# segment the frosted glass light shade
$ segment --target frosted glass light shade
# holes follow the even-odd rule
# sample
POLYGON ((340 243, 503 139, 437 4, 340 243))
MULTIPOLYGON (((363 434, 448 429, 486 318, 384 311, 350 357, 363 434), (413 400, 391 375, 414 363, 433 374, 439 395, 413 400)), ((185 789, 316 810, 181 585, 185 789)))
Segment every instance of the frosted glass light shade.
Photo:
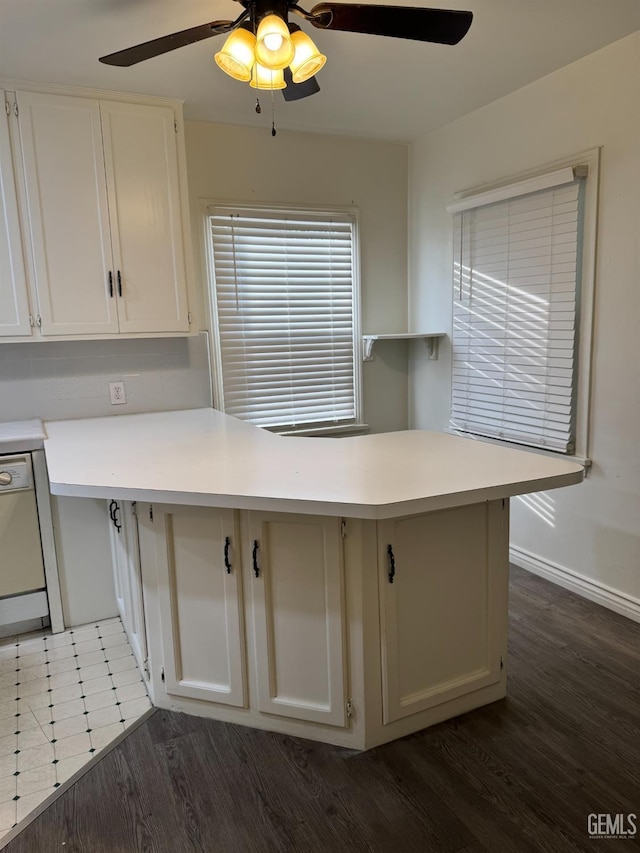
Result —
POLYGON ((294 57, 290 64, 292 74, 293 83, 301 83, 313 76, 323 67, 326 62, 327 57, 320 52, 311 38, 301 30, 297 30, 291 34, 291 38, 294 45, 295 51, 294 57))
POLYGON ((262 90, 270 90, 283 89, 287 86, 284 77, 284 73, 282 69, 272 70, 264 67, 257 62, 254 63, 250 87, 262 90))
POLYGON ((214 58, 219 67, 232 78, 244 82, 250 81, 252 68, 254 63, 254 54, 256 38, 253 33, 243 28, 239 28, 229 35, 221 50, 215 54, 214 58))
POLYGON ((269 14, 261 20, 257 30, 255 54, 256 61, 265 68, 272 70, 281 70, 288 66, 294 57, 294 46, 286 23, 281 17, 275 14, 269 14))

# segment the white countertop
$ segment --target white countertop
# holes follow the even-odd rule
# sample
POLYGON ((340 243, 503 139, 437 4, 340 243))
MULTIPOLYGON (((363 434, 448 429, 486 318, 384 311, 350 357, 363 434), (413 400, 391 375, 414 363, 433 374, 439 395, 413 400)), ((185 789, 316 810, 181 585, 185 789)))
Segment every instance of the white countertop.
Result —
POLYGON ((409 431, 339 438, 280 437, 209 408, 196 410, 47 422, 45 448, 52 493, 63 495, 322 514, 371 519, 389 518, 580 483, 584 469, 577 463, 436 432, 409 431))
POLYGON ((22 421, 6 422, 0 422, 0 454, 5 454, 25 452, 42 448, 45 437, 44 427, 40 419, 31 419, 22 421))

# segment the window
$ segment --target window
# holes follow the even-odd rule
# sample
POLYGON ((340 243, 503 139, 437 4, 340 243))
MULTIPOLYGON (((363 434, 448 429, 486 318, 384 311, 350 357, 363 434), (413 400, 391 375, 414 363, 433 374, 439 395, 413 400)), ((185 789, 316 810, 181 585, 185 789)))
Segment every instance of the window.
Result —
POLYGON ((215 206, 209 208, 214 308, 216 327, 218 406, 230 415, 276 430, 303 430, 313 428, 335 428, 359 422, 356 332, 355 217, 343 211, 317 211, 215 206))
MULTIPOLYGON (((455 430, 570 454, 576 452, 578 401, 578 342, 581 313, 591 320, 588 308, 582 309, 585 186, 587 169, 581 166, 574 169, 570 167, 483 193, 469 196, 448 206, 454 217, 453 346, 451 424, 455 430)), ((582 341, 588 354, 590 334, 582 341)))

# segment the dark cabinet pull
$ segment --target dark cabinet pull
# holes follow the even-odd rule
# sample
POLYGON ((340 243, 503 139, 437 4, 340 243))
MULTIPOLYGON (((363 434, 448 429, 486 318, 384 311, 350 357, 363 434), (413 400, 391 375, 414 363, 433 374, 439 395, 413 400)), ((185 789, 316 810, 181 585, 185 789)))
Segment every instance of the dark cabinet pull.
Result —
POLYGON ((259 578, 260 574, 260 569, 258 565, 257 557, 259 545, 257 540, 254 540, 253 545, 252 553, 253 565, 253 570, 256 578, 259 578))
POLYGON ((113 522, 116 529, 118 533, 121 531, 122 527, 119 516, 120 512, 120 505, 116 502, 114 510, 113 522))
POLYGON ((118 293, 119 297, 122 297, 122 286, 121 273, 119 269, 117 272, 117 281, 118 293))
POLYGON ((224 563, 226 570, 227 574, 231 574, 232 567, 229 560, 230 538, 225 536, 224 551, 224 563))
POLYGON ((109 294, 110 298, 113 298, 114 294, 113 281, 113 275, 112 271, 109 271, 108 276, 108 286, 109 294))
POLYGON ((387 548, 387 552, 389 559, 389 567, 388 578, 390 584, 394 583, 395 573, 396 573, 395 560, 393 549, 390 543, 387 548))
POLYGON ((122 527, 122 526, 119 520, 118 515, 120 511, 120 507, 117 501, 112 500, 109 505, 109 512, 111 520, 118 533, 122 527))

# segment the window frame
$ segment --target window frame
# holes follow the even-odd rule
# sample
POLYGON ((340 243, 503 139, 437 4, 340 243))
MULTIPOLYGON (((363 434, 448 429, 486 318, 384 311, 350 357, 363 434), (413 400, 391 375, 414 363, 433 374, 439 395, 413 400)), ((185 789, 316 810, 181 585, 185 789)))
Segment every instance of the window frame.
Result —
POLYGON ((352 234, 353 340, 354 420, 341 423, 306 423, 294 428, 286 427, 262 427, 269 431, 280 434, 324 436, 356 434, 369 431, 363 420, 363 399, 360 258, 360 235, 359 208, 353 206, 297 204, 219 199, 199 199, 200 208, 206 284, 205 301, 210 339, 209 354, 212 381, 213 407, 225 411, 220 404, 224 399, 221 355, 217 305, 215 294, 215 270, 213 244, 209 219, 214 207, 229 207, 239 210, 260 210, 284 215, 291 213, 296 215, 313 214, 334 214, 351 217, 352 222, 352 234))
MULTIPOLYGON (((449 425, 446 431, 479 440, 565 459, 572 459, 590 465, 592 363, 593 359, 595 295, 596 289, 597 235, 601 148, 597 147, 553 161, 534 169, 514 174, 502 180, 473 187, 454 193, 453 203, 465 200, 472 200, 476 196, 568 167, 588 166, 588 173, 584 186, 584 207, 582 225, 581 277, 577 290, 576 321, 576 357, 573 413, 575 424, 575 446, 572 454, 514 442, 496 437, 489 437, 460 431, 449 425)), ((454 322, 453 274, 454 265, 453 227, 451 223, 450 231, 451 251, 450 268, 452 272, 451 283, 451 330, 454 322)), ((451 362, 449 401, 451 406, 453 383, 453 356, 451 362)))

